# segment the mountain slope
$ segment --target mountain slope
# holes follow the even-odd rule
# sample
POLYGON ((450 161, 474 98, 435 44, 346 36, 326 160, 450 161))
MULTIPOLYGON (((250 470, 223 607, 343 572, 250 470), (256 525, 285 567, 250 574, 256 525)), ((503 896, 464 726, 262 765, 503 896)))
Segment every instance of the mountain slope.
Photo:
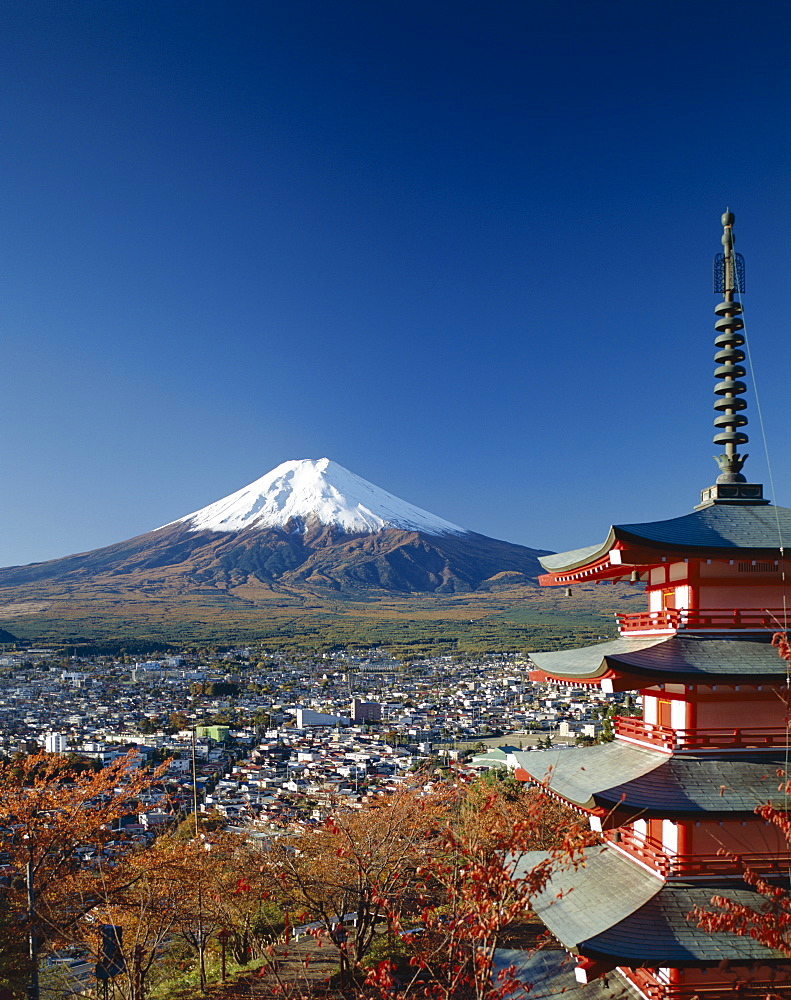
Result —
POLYGON ((161 528, 111 546, 39 564, 0 570, 0 588, 15 588, 26 598, 89 585, 93 592, 178 594, 220 592, 253 601, 260 590, 303 588, 353 592, 367 589, 412 592, 454 593, 507 584, 533 583, 541 571, 537 558, 541 551, 475 534, 399 499, 326 459, 287 462, 244 489, 161 528))

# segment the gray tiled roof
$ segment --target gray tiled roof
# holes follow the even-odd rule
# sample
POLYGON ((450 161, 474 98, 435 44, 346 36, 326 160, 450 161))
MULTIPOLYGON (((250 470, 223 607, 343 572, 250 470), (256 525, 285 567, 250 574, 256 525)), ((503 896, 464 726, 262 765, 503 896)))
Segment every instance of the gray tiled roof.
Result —
POLYGON ((788 960, 781 952, 768 948, 749 938, 723 932, 711 933, 701 929, 687 918, 695 907, 711 908, 712 896, 721 894, 740 904, 754 908, 762 908, 766 902, 765 898, 743 884, 739 886, 718 884, 667 883, 658 894, 625 920, 586 942, 585 951, 592 955, 617 955, 627 965, 697 965, 701 963, 743 962, 788 960))
POLYGON ((614 529, 619 538, 628 535, 648 541, 687 548, 767 549, 776 550, 783 544, 791 543, 791 508, 767 506, 716 504, 680 517, 658 522, 617 525, 614 529))
POLYGON ((595 796, 607 791, 616 784, 623 784, 657 768, 667 759, 667 755, 644 750, 616 741, 612 743, 595 746, 543 751, 516 752, 514 757, 518 765, 536 780, 545 782, 559 795, 580 807, 593 808, 596 804, 595 796))
POLYGON ((777 770, 784 767, 784 753, 760 754, 730 758, 726 755, 671 756, 616 741, 602 746, 540 752, 521 752, 514 755, 519 765, 537 780, 546 781, 556 793, 576 805, 590 809, 597 806, 607 809, 619 806, 625 809, 639 811, 642 816, 660 816, 753 814, 756 807, 772 799, 777 793, 777 770))
POLYGON ((727 896, 745 905, 760 907, 767 900, 742 883, 722 881, 699 884, 672 882, 664 883, 614 850, 601 848, 590 852, 583 867, 557 872, 534 904, 535 911, 555 937, 568 949, 593 958, 614 959, 625 966, 681 966, 713 963, 781 959, 782 954, 747 938, 724 933, 707 933, 686 918, 695 906, 709 907, 713 895, 727 896))
MULTIPOLYGON (((548 1000, 562 995, 565 1000, 631 1000, 635 995, 615 972, 584 985, 577 983, 574 972, 576 962, 564 950, 543 948, 537 951, 524 951, 509 949, 496 949, 494 954, 493 971, 495 978, 502 971, 512 968, 511 976, 525 985, 525 992, 529 994, 530 1000, 548 1000)), ((509 996, 515 999, 517 994, 510 992, 509 996)))
MULTIPOLYGON (((534 902, 534 910, 552 933, 568 950, 575 950, 590 938, 602 934, 644 905, 661 890, 664 882, 638 865, 629 861, 616 852, 605 847, 589 849, 583 867, 555 872, 545 890, 534 902)), ((525 867, 530 869, 537 861, 532 852, 525 858, 525 867)), ((515 878, 521 874, 521 866, 515 872, 515 878)))
POLYGON ((649 650, 633 650, 611 657, 612 666, 623 665, 639 672, 661 672, 665 674, 692 676, 753 678, 780 679, 785 677, 786 665, 771 644, 771 634, 758 637, 732 637, 677 634, 649 650))
POLYGON ((784 679, 786 666, 771 645, 771 635, 746 637, 736 634, 732 637, 712 636, 683 633, 668 637, 656 636, 639 639, 620 639, 577 649, 530 654, 535 665, 553 676, 575 680, 595 679, 610 669, 648 676, 658 673, 675 680, 699 681, 703 678, 710 681, 738 678, 742 680, 770 681, 784 679))
POLYGON ((652 647, 668 640, 666 636, 652 636, 639 639, 618 639, 585 647, 548 652, 530 652, 531 660, 540 668, 555 676, 563 676, 585 678, 592 678, 603 674, 607 669, 604 657, 610 655, 615 656, 652 647))
POLYGON ((665 546, 686 552, 724 550, 731 552, 738 549, 777 551, 782 543, 787 547, 791 542, 791 509, 771 506, 716 504, 676 518, 654 522, 616 525, 611 528, 606 540, 601 544, 540 557, 541 565, 549 571, 571 570, 604 556, 617 540, 643 542, 651 546, 665 546))
POLYGON ((585 564, 600 553, 601 545, 592 545, 581 548, 539 557, 539 562, 546 570, 551 571, 555 569, 564 569, 570 566, 581 565, 585 564))

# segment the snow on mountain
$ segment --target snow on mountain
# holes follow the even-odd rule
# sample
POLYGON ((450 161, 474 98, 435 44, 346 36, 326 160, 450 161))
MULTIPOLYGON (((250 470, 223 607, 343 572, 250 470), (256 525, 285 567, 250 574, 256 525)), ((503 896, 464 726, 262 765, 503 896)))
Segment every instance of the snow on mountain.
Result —
POLYGON ((282 527, 296 518, 305 524, 317 521, 324 525, 334 526, 347 533, 374 533, 390 528, 421 532, 432 535, 467 534, 466 530, 398 498, 326 458, 287 461, 246 487, 171 524, 188 523, 191 531, 235 532, 250 528, 282 527))

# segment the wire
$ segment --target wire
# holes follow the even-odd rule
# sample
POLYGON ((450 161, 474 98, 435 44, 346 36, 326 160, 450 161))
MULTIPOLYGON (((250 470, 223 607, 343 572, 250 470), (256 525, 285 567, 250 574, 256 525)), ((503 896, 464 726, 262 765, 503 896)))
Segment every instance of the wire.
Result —
MULTIPOLYGON (((767 468, 772 504, 774 511, 779 545, 782 601, 782 630, 787 632, 788 626, 787 599, 787 584, 785 564, 785 549, 776 498, 776 493, 771 461, 757 382, 750 347, 738 268, 734 267, 733 271, 737 298, 742 310, 743 332, 747 358, 754 395, 767 468)), ((789 692, 791 688, 791 662, 786 660, 786 671, 785 724, 786 732, 784 769, 786 779, 784 783, 784 810, 787 816, 789 807, 789 769, 791 749, 788 744, 791 737, 791 705, 789 705, 789 692)), ((787 877, 791 883, 791 866, 787 877)))
POLYGON ((756 405, 756 409, 768 473, 771 497, 775 515, 776 528, 779 542, 783 616, 782 628, 787 631, 788 625, 787 600, 787 583, 785 565, 785 549, 776 498, 776 491, 764 421, 757 381, 755 373, 747 330, 747 325, 739 279, 738 269, 734 267, 737 300, 741 306, 745 346, 756 405))

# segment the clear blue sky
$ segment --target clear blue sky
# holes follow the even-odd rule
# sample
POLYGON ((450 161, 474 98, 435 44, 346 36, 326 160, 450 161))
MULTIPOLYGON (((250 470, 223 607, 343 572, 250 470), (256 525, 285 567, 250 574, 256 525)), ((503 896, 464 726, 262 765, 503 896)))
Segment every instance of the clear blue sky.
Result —
MULTIPOLYGON (((329 457, 391 492, 476 531, 538 547, 564 549, 602 540, 609 523, 675 516, 689 510, 714 478, 711 265, 726 204, 736 213, 737 248, 747 257, 746 317, 780 503, 791 505, 788 291, 791 270, 790 7, 786 0, 623 2, 412 0, 6 0, 0 7, 0 311, 3 357, 0 566, 47 559, 129 538, 221 498, 287 459, 329 457)), ((767 481, 756 409, 750 393, 749 479, 767 481)))

